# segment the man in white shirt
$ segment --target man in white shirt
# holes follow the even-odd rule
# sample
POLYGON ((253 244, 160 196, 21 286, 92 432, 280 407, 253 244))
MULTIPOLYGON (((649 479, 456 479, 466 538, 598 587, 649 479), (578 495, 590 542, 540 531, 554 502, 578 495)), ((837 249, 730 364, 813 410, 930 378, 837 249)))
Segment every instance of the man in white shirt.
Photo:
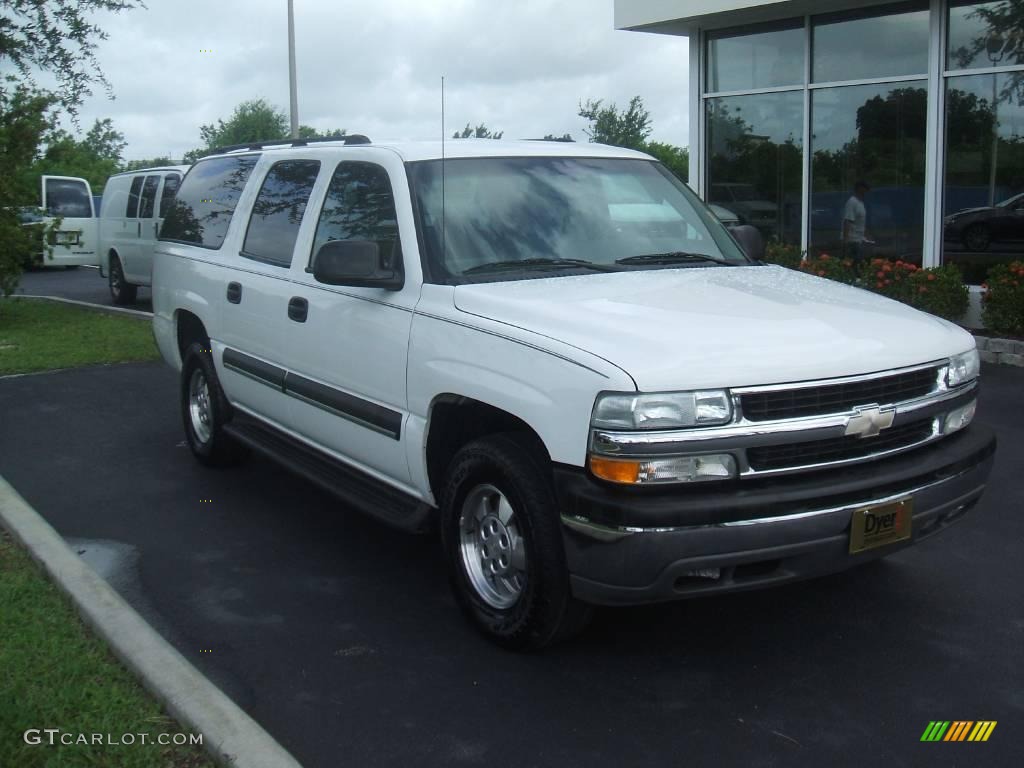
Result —
POLYGON ((842 239, 845 255, 850 258, 859 266, 865 257, 866 246, 873 243, 866 236, 866 213, 865 198, 870 187, 864 180, 856 181, 853 194, 846 203, 843 216, 842 229, 842 239))

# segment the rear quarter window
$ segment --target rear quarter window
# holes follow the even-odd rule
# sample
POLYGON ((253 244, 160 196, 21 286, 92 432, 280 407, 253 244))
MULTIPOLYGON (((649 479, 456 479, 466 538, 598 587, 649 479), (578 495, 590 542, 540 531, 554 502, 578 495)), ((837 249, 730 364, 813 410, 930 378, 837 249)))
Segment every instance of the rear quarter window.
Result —
POLYGON ((252 170, 258 159, 258 155, 245 155, 234 157, 223 157, 200 161, 190 170, 181 184, 176 197, 169 205, 159 239, 198 245, 205 248, 218 249, 223 244, 236 206, 252 170))

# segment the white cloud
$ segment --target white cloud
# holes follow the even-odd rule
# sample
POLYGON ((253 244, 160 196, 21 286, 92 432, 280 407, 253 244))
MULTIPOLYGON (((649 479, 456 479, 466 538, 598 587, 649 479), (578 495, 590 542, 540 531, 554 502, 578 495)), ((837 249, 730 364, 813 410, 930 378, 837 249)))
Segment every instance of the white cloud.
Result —
MULTIPOLYGON (((686 39, 613 30, 611 0, 523 0, 497 3, 492 0, 448 0, 444 2, 295 0, 299 107, 300 121, 320 128, 342 127, 378 138, 436 138, 440 132, 440 76, 446 75, 448 132, 480 121, 514 139, 570 132, 578 141, 585 140, 577 108, 578 101, 597 97, 623 105, 639 94, 652 115, 655 139, 683 145, 688 140, 686 39)), ((97 54, 117 98, 112 102, 100 95, 88 99, 80 114, 85 128, 96 118, 111 117, 129 141, 126 157, 137 158, 169 153, 176 156, 199 144, 199 125, 227 117, 242 100, 260 97, 288 110, 286 1, 257 0, 231 2, 150 0, 149 8, 96 17, 110 35, 97 54)))

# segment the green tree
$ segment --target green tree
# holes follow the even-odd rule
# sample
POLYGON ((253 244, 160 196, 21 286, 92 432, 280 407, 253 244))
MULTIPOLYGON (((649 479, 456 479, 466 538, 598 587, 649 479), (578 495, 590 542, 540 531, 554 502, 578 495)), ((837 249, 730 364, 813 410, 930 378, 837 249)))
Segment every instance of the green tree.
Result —
POLYGON ((670 170, 683 182, 687 182, 689 177, 689 149, 661 142, 648 142, 645 147, 645 151, 656 158, 670 170))
POLYGON ((121 12, 142 4, 126 0, 4 0, 0 17, 0 71, 17 71, 21 78, 20 82, 11 75, 0 79, 0 238, 0 290, 6 295, 15 289, 20 272, 21 259, 37 247, 32 238, 39 229, 22 227, 17 208, 35 199, 30 170, 46 133, 53 130, 54 109, 58 106, 74 120, 82 100, 91 93, 91 86, 98 83, 110 94, 110 88, 99 66, 95 53, 98 42, 106 38, 106 33, 89 18, 93 11, 121 12), (55 92, 40 90, 34 79, 38 71, 53 77, 58 85, 55 92))
MULTIPOLYGON (((290 135, 289 121, 284 111, 261 98, 244 101, 236 107, 228 120, 218 119, 216 123, 200 126, 200 137, 204 146, 186 153, 182 162, 190 164, 220 147, 264 141, 284 140, 290 135)), ((307 125, 299 125, 299 138, 340 138, 346 135, 346 129, 336 129, 322 133, 307 125)))
POLYGON ((579 116, 589 121, 590 125, 584 130, 591 142, 605 144, 639 150, 645 150, 647 139, 652 132, 650 115, 644 106, 640 96, 636 96, 631 99, 628 107, 622 111, 614 104, 604 106, 603 100, 589 100, 579 105, 579 116))
POLYGON ((179 164, 169 156, 160 156, 155 158, 132 160, 123 162, 120 171, 125 172, 149 168, 164 167, 179 164))
POLYGON ((547 134, 541 139, 547 141, 566 142, 574 142, 574 140, 570 134, 567 132, 560 136, 556 136, 553 134, 547 134))
POLYGON ((35 185, 42 174, 73 176, 86 178, 95 192, 100 193, 108 178, 121 170, 122 155, 126 142, 123 135, 114 128, 111 120, 107 118, 96 122, 81 140, 64 130, 56 129, 49 132, 44 139, 46 146, 42 153, 30 166, 28 174, 35 185))
POLYGON ((320 131, 308 125, 299 125, 299 137, 305 139, 317 139, 321 138, 330 139, 343 139, 347 134, 347 129, 336 129, 325 131, 320 131))
POLYGON ((454 139, 476 138, 487 139, 501 139, 503 135, 503 131, 492 131, 486 127, 484 123, 479 124, 474 129, 468 122, 463 130, 457 131, 452 135, 454 139))
POLYGON ((77 114, 77 107, 85 97, 91 94, 91 85, 98 82, 110 93, 110 87, 100 68, 95 53, 98 42, 107 39, 107 34, 89 18, 94 11, 118 12, 145 5, 131 0, 4 0, 0 20, 0 64, 14 67, 31 90, 35 87, 34 75, 37 70, 49 73, 56 79, 60 90, 52 96, 72 115, 77 114))

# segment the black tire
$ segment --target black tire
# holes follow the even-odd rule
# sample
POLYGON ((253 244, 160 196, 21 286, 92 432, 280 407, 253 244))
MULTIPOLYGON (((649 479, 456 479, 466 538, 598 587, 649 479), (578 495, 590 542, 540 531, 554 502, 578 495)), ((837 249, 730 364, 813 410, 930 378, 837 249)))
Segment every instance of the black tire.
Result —
POLYGON ((963 238, 963 245, 967 250, 975 252, 984 252, 989 248, 991 241, 991 234, 988 226, 984 224, 973 224, 964 231, 963 238))
POLYGON ((565 639, 582 630, 591 616, 592 608, 572 597, 561 534, 559 512, 546 461, 524 436, 509 433, 495 435, 469 443, 456 454, 448 469, 441 499, 441 535, 451 583, 459 605, 475 626, 489 639, 506 648, 514 650, 536 650, 565 639), (521 589, 511 605, 500 607, 493 604, 475 584, 467 561, 476 555, 463 556, 463 526, 473 515, 463 509, 488 489, 498 490, 514 511, 511 536, 526 552, 521 589))
POLYGON ((123 305, 135 303, 137 294, 137 286, 126 281, 120 259, 116 254, 111 254, 108 273, 108 283, 113 304, 123 305))
POLYGON ((223 431, 232 416, 232 409, 221 388, 209 348, 194 342, 184 353, 180 385, 180 404, 186 441, 195 458, 206 466, 219 467, 235 465, 245 454, 244 448, 223 431), (205 383, 205 418, 193 413, 193 388, 197 382, 205 383))

